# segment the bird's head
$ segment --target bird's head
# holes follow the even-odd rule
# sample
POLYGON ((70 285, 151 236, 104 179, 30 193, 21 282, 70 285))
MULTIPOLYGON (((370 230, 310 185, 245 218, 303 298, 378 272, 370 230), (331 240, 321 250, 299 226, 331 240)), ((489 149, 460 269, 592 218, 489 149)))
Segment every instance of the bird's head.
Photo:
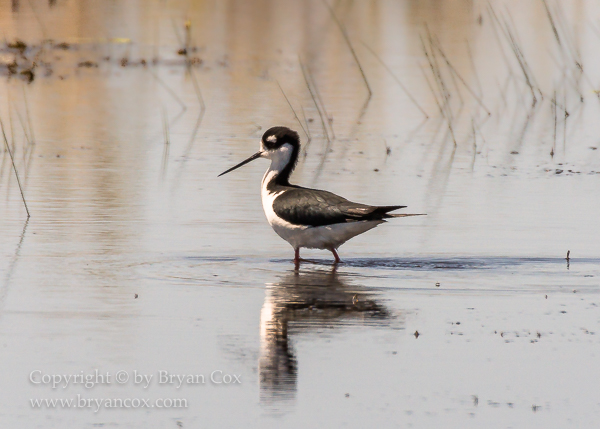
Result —
POLYGON ((286 127, 279 126, 268 129, 263 135, 260 142, 260 150, 256 153, 240 163, 220 174, 221 176, 234 170, 258 158, 265 158, 273 161, 277 160, 281 160, 283 164, 288 165, 293 169, 298 157, 298 153, 300 148, 300 139, 298 133, 286 127))
POLYGON ((261 152, 263 153, 262 157, 271 159, 274 154, 282 149, 282 146, 289 145, 289 149, 298 150, 300 146, 300 139, 298 133, 286 127, 280 127, 272 127, 263 134, 260 145, 261 152))

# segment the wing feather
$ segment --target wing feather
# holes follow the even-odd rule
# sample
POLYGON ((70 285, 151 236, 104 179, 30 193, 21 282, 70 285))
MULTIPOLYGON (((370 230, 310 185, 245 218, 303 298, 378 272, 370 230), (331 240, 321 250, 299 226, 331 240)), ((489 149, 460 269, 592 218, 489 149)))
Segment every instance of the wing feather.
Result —
POLYGON ((327 191, 303 188, 293 188, 286 191, 274 200, 273 209, 276 215, 293 224, 300 225, 321 226, 355 221, 370 220, 381 220, 392 216, 386 213, 406 206, 372 206, 352 202, 342 197, 327 191))

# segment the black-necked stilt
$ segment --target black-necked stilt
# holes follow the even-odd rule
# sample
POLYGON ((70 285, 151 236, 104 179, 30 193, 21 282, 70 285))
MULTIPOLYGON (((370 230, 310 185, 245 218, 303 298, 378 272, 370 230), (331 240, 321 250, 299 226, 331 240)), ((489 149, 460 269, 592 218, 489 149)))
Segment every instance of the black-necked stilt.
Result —
POLYGON ((290 184, 289 178, 297 163, 300 149, 300 141, 298 133, 286 127, 273 127, 266 131, 261 139, 260 150, 249 158, 220 174, 221 176, 238 168, 258 158, 266 158, 272 161, 263 178, 261 192, 263 208, 269 223, 277 234, 294 248, 296 265, 300 261, 299 250, 303 248, 325 249, 332 252, 336 263, 341 262, 336 249, 351 238, 367 231, 384 222, 388 218, 414 216, 418 214, 391 214, 387 213, 407 206, 374 206, 351 202, 342 197, 327 191, 306 188, 290 184))

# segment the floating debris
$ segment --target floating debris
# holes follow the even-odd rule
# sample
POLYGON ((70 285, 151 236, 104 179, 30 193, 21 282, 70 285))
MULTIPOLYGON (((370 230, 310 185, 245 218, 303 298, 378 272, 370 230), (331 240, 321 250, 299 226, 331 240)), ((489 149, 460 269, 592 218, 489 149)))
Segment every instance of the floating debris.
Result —
POLYGON ((29 68, 31 69, 26 69, 21 71, 20 74, 21 75, 25 77, 28 83, 30 83, 34 80, 35 76, 34 71, 33 73, 33 68, 29 68))
POLYGON ((68 43, 64 42, 60 42, 62 43, 54 44, 54 48, 57 49, 66 50, 70 49, 71 46, 68 43))
POLYGON ((21 54, 27 49, 27 45, 21 40, 19 39, 15 39, 15 41, 11 43, 7 43, 7 47, 10 49, 14 49, 18 50, 21 54))
POLYGON ((86 60, 79 63, 78 62, 78 67, 91 68, 97 68, 99 64, 93 61, 86 60))

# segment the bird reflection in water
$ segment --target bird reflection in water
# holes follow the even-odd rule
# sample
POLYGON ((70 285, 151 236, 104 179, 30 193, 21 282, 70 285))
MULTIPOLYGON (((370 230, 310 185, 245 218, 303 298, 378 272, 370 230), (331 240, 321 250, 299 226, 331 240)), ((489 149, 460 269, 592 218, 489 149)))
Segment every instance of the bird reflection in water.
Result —
POLYGON ((282 277, 279 282, 267 285, 265 301, 261 311, 261 347, 259 364, 260 378, 260 400, 263 405, 274 405, 295 399, 297 386, 298 363, 293 349, 293 337, 300 334, 317 333, 325 328, 370 324, 380 326, 401 326, 402 321, 376 300, 377 295, 372 289, 351 284, 350 276, 338 273, 335 267, 330 270, 291 271, 282 277))

